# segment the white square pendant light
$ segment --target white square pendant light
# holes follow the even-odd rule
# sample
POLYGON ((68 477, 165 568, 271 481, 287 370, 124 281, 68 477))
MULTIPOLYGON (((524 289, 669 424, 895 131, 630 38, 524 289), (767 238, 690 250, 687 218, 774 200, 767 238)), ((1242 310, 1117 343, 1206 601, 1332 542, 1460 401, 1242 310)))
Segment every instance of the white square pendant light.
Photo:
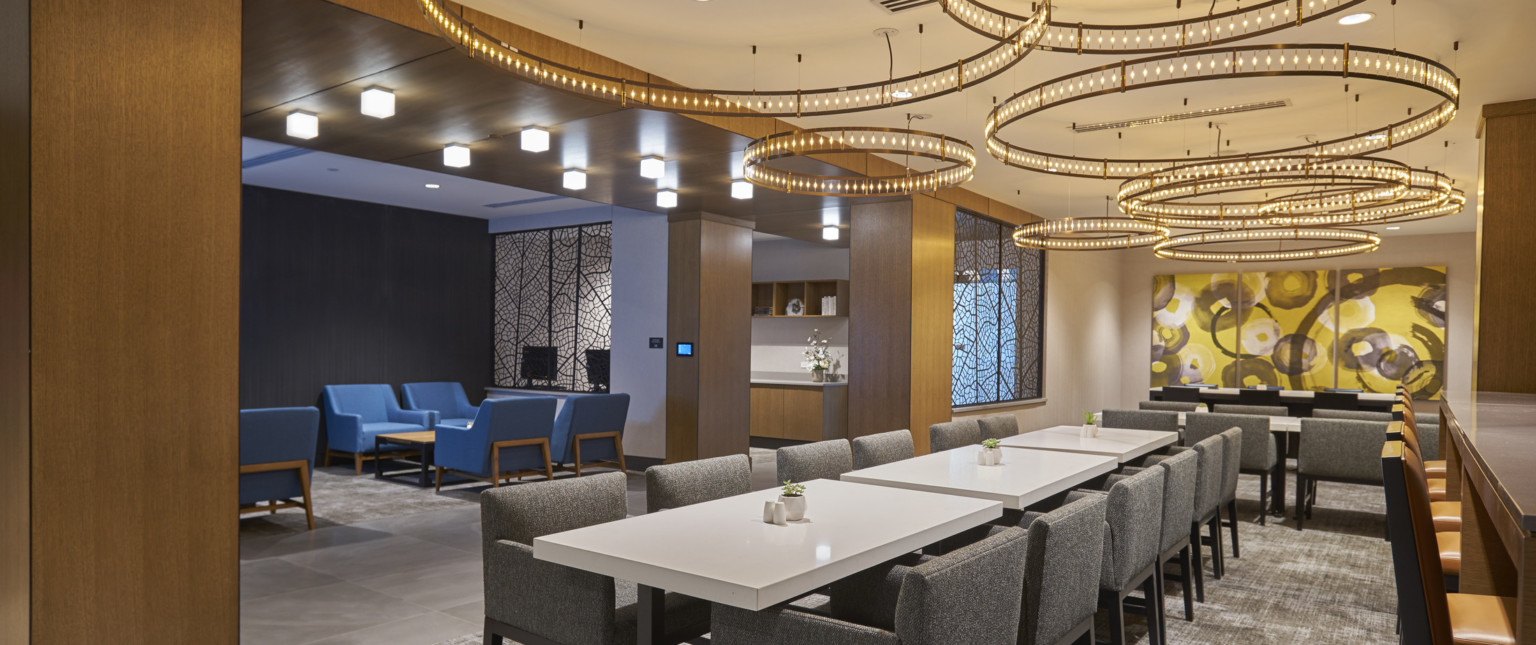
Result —
POLYGON ((318 135, 318 116, 312 113, 299 110, 295 110, 289 113, 286 120, 286 132, 288 136, 304 139, 312 139, 318 135))
POLYGON ((824 227, 837 227, 840 223, 840 211, 836 208, 827 208, 822 211, 821 220, 824 227))
POLYGON ((754 185, 746 180, 734 180, 731 185, 731 196, 736 199, 752 199, 754 192, 754 185))
POLYGON ((547 130, 534 126, 525 127, 521 132, 520 145, 522 150, 532 152, 543 152, 549 149, 550 136, 547 130))
POLYGON ((362 114, 378 118, 387 118, 395 115, 395 98, 392 91, 377 87, 369 87, 362 92, 360 109, 362 114))
POLYGON ((587 184, 587 179, 586 174, 583 170, 577 169, 569 169, 564 172, 563 179, 563 187, 570 190, 581 190, 585 188, 587 184))
POLYGON ((673 208, 677 206, 677 192, 670 190, 660 190, 657 194, 657 206, 664 208, 673 208))
POLYGON ((656 179, 662 178, 665 174, 665 162, 661 157, 655 156, 646 156, 641 158, 640 167, 640 174, 643 178, 656 179))
POLYGON ((461 144, 449 144, 443 148, 443 162, 446 166, 458 168, 466 167, 470 165, 470 150, 468 146, 461 144))
POLYGON ((824 226, 822 230, 822 237, 824 240, 833 241, 838 240, 840 235, 840 229, 836 226, 824 226))

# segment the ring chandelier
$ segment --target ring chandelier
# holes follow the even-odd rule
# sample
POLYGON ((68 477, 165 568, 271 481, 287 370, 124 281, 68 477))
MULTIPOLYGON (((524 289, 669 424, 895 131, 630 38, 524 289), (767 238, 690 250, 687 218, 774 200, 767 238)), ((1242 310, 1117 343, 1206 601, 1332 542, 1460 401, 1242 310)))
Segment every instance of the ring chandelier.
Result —
POLYGON ((1040 7, 1031 18, 1015 22, 1016 29, 995 45, 973 56, 933 70, 886 80, 834 88, 779 90, 775 91, 698 89, 628 79, 588 71, 529 54, 484 32, 438 0, 418 0, 426 19, 442 37, 473 57, 532 82, 610 103, 677 113, 727 116, 800 117, 869 111, 908 104, 955 92, 989 79, 1012 67, 1030 53, 1045 30, 1048 3, 1040 7))
POLYGON ((1017 227, 1012 234, 1015 245, 1027 248, 1049 250, 1103 250, 1141 247, 1156 244, 1168 238, 1170 230, 1162 225, 1124 217, 1085 217, 1043 221, 1017 227))
MULTIPOLYGON (((1083 54, 1106 54, 1149 53, 1201 48, 1231 43, 1307 23, 1362 3, 1366 0, 1269 0, 1252 6, 1189 19, 1146 24, 1102 25, 1053 21, 1047 11, 1045 32, 1035 45, 1037 49, 1083 54)), ((1018 26, 1036 18, 1005 12, 972 0, 940 0, 944 11, 964 26, 980 34, 999 40, 1011 39, 1018 26)))
POLYGON ((1368 231, 1328 228, 1263 228, 1202 232, 1173 236, 1156 243, 1153 248, 1156 256, 1165 259, 1214 262, 1240 262, 1285 261, 1324 258, 1372 252, 1379 248, 1380 236, 1368 231), (1232 251, 1206 250, 1199 247, 1220 244, 1266 242, 1284 243, 1288 241, 1312 242, 1316 244, 1305 248, 1279 249, 1271 251, 1232 251))
POLYGON ((854 197, 906 195, 918 192, 929 192, 962 184, 972 177, 976 163, 976 155, 972 146, 964 141, 940 134, 903 129, 868 127, 828 127, 774 134, 754 141, 748 145, 743 154, 744 177, 754 184, 790 193, 823 196, 854 197), (926 171, 911 171, 902 175, 872 176, 832 176, 795 173, 768 165, 774 159, 824 153, 844 153, 851 151, 907 155, 938 160, 942 165, 937 169, 926 171))
POLYGON ((1087 98, 1173 84, 1250 77, 1325 76, 1381 80, 1421 89, 1443 99, 1439 104, 1399 122, 1325 142, 1244 155, 1209 156, 1200 160, 1210 162, 1238 161, 1249 156, 1273 156, 1296 152, 1343 156, 1357 156, 1400 146, 1434 132, 1456 116, 1460 81, 1450 69, 1426 58, 1379 48, 1326 44, 1288 45, 1284 44, 1220 48, 1122 61, 1050 80, 1016 93, 990 111, 985 126, 988 152, 1005 164, 1029 170, 1083 178, 1128 179, 1150 172, 1189 163, 1189 159, 1112 159, 1053 154, 1022 147, 1002 139, 1000 129, 1041 111, 1087 98))

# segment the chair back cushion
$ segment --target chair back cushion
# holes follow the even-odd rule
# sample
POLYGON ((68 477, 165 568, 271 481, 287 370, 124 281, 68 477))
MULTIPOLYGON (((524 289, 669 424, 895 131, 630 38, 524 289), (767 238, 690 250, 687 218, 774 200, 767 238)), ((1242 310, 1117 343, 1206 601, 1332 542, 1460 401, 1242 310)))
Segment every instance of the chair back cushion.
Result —
POLYGON ((1103 495, 1091 495, 1035 518, 1028 526, 1024 590, 1022 598, 1020 645, 1055 645, 1076 626, 1094 615, 1097 607, 1097 589, 1102 566, 1106 500, 1103 495))
MULTIPOLYGON (((484 461, 481 472, 489 472, 491 465, 489 447, 496 442, 530 439, 550 438, 552 434, 556 403, 554 397, 520 397, 516 398, 488 399, 483 402, 475 418, 474 429, 485 428, 485 437, 483 447, 484 461)), ((504 472, 528 469, 544 469, 543 452, 537 445, 502 447, 497 464, 504 472)), ((555 451, 551 445, 551 455, 555 451)))
POLYGON ((1002 439, 1019 434, 1019 429, 1017 417, 1011 414, 1001 414, 982 417, 977 419, 982 439, 1002 439))
POLYGON ((1241 468, 1241 459, 1245 437, 1240 427, 1234 427, 1220 433, 1223 440, 1222 497, 1222 503, 1233 501, 1235 497, 1238 478, 1241 468))
POLYGON ((1200 404, 1198 402, 1176 401, 1154 401, 1150 400, 1138 402, 1138 408, 1141 410, 1156 411, 1188 412, 1195 412, 1198 408, 1200 404))
POLYGON ((1194 519, 1195 497, 1199 465, 1199 454, 1192 450, 1186 450, 1157 463, 1165 471, 1162 532, 1159 552, 1166 552, 1189 535, 1189 528, 1194 519))
POLYGON ((471 406, 461 384, 456 382, 402 383, 401 391, 405 409, 437 411, 440 419, 460 418, 461 413, 470 412, 471 406))
POLYGON ((1282 405, 1259 405, 1237 404, 1215 404, 1212 409, 1212 413, 1224 414, 1271 416, 1289 416, 1289 409, 1282 405))
MULTIPOLYGON (((556 420, 552 448, 556 460, 563 463, 575 462, 574 435, 617 432, 622 436, 625 427, 630 400, 628 393, 571 396, 566 398, 556 420)), ((612 441, 589 441, 582 444, 582 459, 587 462, 617 459, 612 441)))
POLYGON ((979 424, 976 418, 964 418, 949 422, 934 424, 929 427, 930 452, 938 452, 963 446, 976 444, 981 441, 981 432, 979 424))
POLYGON ((1100 426, 1108 428, 1133 429, 1178 432, 1178 414, 1172 411, 1107 409, 1102 412, 1100 426))
POLYGON ((1191 402, 1200 402, 1200 388, 1185 386, 1166 386, 1162 388, 1163 400, 1168 401, 1191 402))
POLYGON ((1368 411, 1360 410, 1315 409, 1310 417, 1320 419, 1339 419, 1369 421, 1388 423, 1393 420, 1393 414, 1389 412, 1368 411))
POLYGON ((1300 441, 1297 464, 1298 473, 1310 476, 1368 483, 1381 483, 1380 453, 1386 438, 1387 423, 1369 421, 1305 418, 1301 420, 1300 441))
POLYGON ((894 431, 853 438, 851 444, 854 470, 862 469, 911 458, 914 456, 914 444, 910 431, 904 429, 894 431))
POLYGON ((522 484, 485 490, 481 494, 483 542, 488 546, 499 540, 507 540, 531 547, 536 537, 623 519, 626 515, 626 476, 622 473, 611 472, 601 474, 522 484))
POLYGON ((721 457, 685 462, 652 466, 645 471, 647 512, 651 513, 670 508, 675 508, 747 493, 751 490, 751 468, 749 458, 745 455, 729 455, 721 457))
POLYGON ((907 570, 903 578, 897 603, 895 633, 902 643, 922 643, 936 645, 1013 645, 1017 641, 1025 565, 1026 531, 1014 527, 907 570))
POLYGON ((844 438, 784 447, 777 450, 776 457, 777 471, 776 482, 790 481, 800 483, 816 479, 838 479, 840 475, 853 470, 853 460, 850 442, 844 438))
POLYGON ((1217 511, 1221 502, 1225 459, 1225 442, 1219 434, 1201 440, 1192 447, 1198 456, 1198 464, 1194 504, 1194 514, 1192 522, 1207 518, 1217 511))
POLYGON ((1210 413, 1186 416, 1185 442, 1196 442, 1233 428, 1238 428, 1243 436, 1243 452, 1240 456, 1240 469, 1249 471, 1268 470, 1278 462, 1278 451, 1276 441, 1270 428, 1270 417, 1245 414, 1210 413))
POLYGON ((1103 551, 1104 561, 1099 588, 1109 590, 1122 590, 1127 586, 1133 576, 1154 563, 1160 551, 1162 528, 1162 509, 1164 470, 1160 468, 1148 468, 1113 483, 1108 493, 1106 515, 1108 530, 1107 539, 1103 551))
MULTIPOLYGON (((239 431, 240 449, 240 465, 296 461, 303 461, 312 470, 318 435, 319 409, 312 407, 294 407, 241 410, 239 431)), ((279 500, 301 497, 304 492, 299 472, 291 469, 242 474, 239 478, 239 501, 241 505, 249 505, 260 501, 279 500)))
POLYGON ((363 424, 389 422, 388 410, 398 406, 393 389, 387 384, 358 384, 354 385, 329 385, 324 387, 324 396, 329 412, 360 415, 363 424))

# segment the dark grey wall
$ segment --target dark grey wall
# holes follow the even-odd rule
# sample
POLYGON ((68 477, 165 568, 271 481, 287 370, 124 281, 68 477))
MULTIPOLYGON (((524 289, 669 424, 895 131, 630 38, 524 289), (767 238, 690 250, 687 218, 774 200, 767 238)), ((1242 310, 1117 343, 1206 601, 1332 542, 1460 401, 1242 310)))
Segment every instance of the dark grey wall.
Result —
POLYGON ((250 186, 243 187, 240 337, 240 407, 320 405, 322 385, 388 382, 398 393, 401 382, 446 380, 462 382, 472 402, 478 402, 490 381, 492 240, 485 220, 250 186))

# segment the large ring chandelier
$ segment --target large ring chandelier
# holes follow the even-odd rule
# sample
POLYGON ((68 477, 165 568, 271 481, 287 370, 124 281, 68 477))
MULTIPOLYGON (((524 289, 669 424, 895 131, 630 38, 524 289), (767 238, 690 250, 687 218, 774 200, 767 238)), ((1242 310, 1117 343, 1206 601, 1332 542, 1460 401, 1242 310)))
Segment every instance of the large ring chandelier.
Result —
POLYGON ((444 7, 440 0, 418 0, 426 19, 442 37, 473 57, 530 81, 605 102, 676 113, 727 116, 797 117, 840 114, 881 109, 913 103, 948 94, 987 80, 1009 69, 1030 53, 1043 32, 1049 3, 1036 10, 1035 16, 1015 23, 1016 29, 1004 39, 976 55, 936 69, 892 79, 834 88, 778 90, 734 90, 700 89, 627 79, 578 68, 527 53, 484 32, 455 12, 444 7))
MULTIPOLYGON (((1235 42, 1310 22, 1365 2, 1361 0, 1268 0, 1249 7, 1182 20, 1146 24, 1110 25, 1058 22, 1046 13, 1046 31, 1034 46, 1038 49, 1083 54, 1108 54, 1149 53, 1209 47, 1235 42)), ((961 24, 975 32, 999 40, 1011 39, 1019 26, 1036 18, 1006 12, 972 0, 940 0, 944 11, 961 24)))
POLYGON ((1241 262, 1286 261, 1324 258, 1367 253, 1378 250, 1381 237, 1368 231, 1330 228, 1263 228, 1200 232, 1173 236, 1156 243, 1153 248, 1156 256, 1165 259, 1213 262, 1241 262), (1206 250, 1199 247, 1219 244, 1276 242, 1278 247, 1289 241, 1313 242, 1312 246, 1287 249, 1240 251, 1206 250))
POLYGON ((1092 97, 1172 84, 1250 77, 1324 76, 1381 80, 1418 88, 1444 99, 1436 106, 1389 125, 1324 142, 1249 154, 1204 157, 1205 162, 1237 161, 1249 156, 1274 156, 1295 152, 1352 157, 1389 149, 1431 134, 1456 116, 1460 81, 1449 68, 1426 58, 1379 48, 1323 44, 1315 45, 1268 45, 1233 47, 1149 57, 1110 64, 1050 80, 1014 94, 991 111, 985 124, 988 152, 1009 166, 1082 178, 1129 179, 1149 172, 1189 163, 1190 159, 1105 159, 1046 153, 1004 141, 999 130, 1021 119, 1053 107, 1092 97))
POLYGON ((1124 217, 1085 217, 1043 221, 1017 227, 1012 234, 1015 245, 1026 248, 1052 250, 1098 250, 1121 249, 1149 246, 1167 239, 1170 232, 1166 226, 1124 217))
POLYGON ((891 196, 933 191, 962 184, 972 177, 976 163, 975 151, 967 142, 944 135, 913 130, 870 127, 832 127, 801 130, 770 135, 749 143, 743 154, 744 177, 754 184, 789 193, 842 197, 891 196), (852 151, 906 155, 938 160, 941 167, 925 171, 915 171, 910 168, 902 175, 838 176, 800 174, 768 165, 769 161, 780 158, 827 153, 845 153, 852 151))

